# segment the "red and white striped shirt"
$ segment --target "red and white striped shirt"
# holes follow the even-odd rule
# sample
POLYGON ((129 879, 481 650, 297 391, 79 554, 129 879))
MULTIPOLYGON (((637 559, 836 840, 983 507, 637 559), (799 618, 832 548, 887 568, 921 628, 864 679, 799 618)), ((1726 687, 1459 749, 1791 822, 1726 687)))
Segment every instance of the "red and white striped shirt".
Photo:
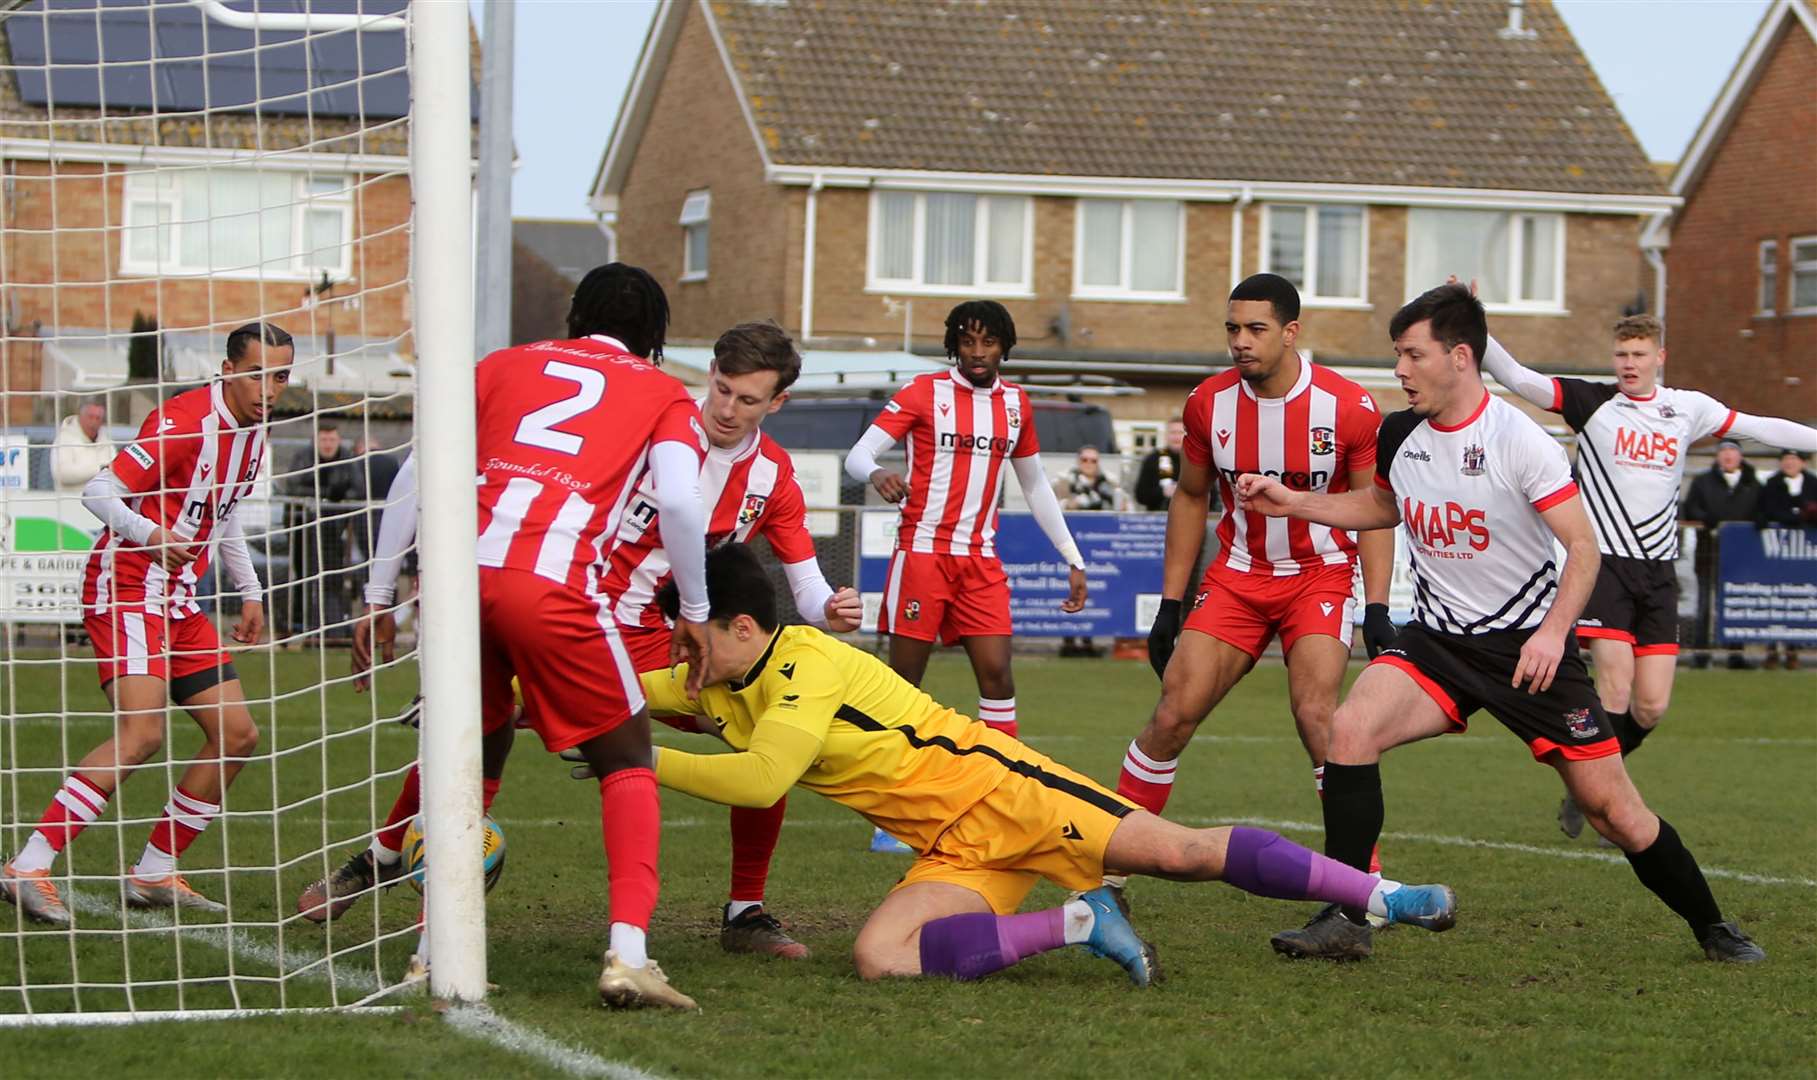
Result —
POLYGON ((1259 399, 1234 367, 1204 380, 1190 395, 1182 413, 1186 433, 1182 453, 1196 465, 1214 468, 1224 509, 1217 528, 1218 563, 1236 572, 1288 577, 1324 566, 1349 564, 1355 559, 1356 543, 1353 533, 1295 519, 1275 518, 1237 510, 1233 487, 1236 477, 1248 471, 1276 478, 1293 490, 1338 493, 1350 490, 1350 472, 1374 465, 1380 414, 1366 389, 1328 369, 1302 360, 1300 377, 1288 394, 1278 399, 1259 399))
POLYGON ((897 547, 905 551, 995 558, 994 539, 1005 461, 1039 453, 1033 410, 1025 390, 1000 379, 990 388, 977 388, 953 370, 919 375, 895 395, 873 425, 907 446, 909 494, 901 506, 897 547))
POLYGON ((482 566, 523 570, 590 594, 596 591, 606 565, 605 544, 616 534, 632 494, 647 473, 651 446, 663 441, 680 441, 703 455, 707 444, 696 406, 683 384, 603 335, 590 338, 546 341, 500 350, 483 359, 477 369, 477 457, 479 513, 478 563, 482 566))
MULTIPOLYGON (((709 447, 700 480, 702 504, 713 507, 707 526, 706 542, 708 551, 725 543, 745 543, 757 534, 766 537, 778 559, 787 565, 813 559, 817 555, 807 528, 805 502, 788 452, 760 430, 741 447, 725 450, 709 447)), ((653 482, 646 474, 620 524, 601 591, 612 600, 616 621, 627 626, 666 630, 670 625, 652 599, 673 574, 663 544, 653 482)))
POLYGON ((158 549, 141 546, 107 528, 99 537, 87 563, 82 598, 85 610, 102 615, 112 607, 136 607, 177 620, 201 612, 194 601, 196 584, 207 571, 211 553, 209 540, 255 486, 265 450, 265 431, 262 425, 241 426, 226 406, 219 382, 171 397, 146 417, 136 440, 120 450, 108 468, 135 497, 126 501, 129 509, 163 529, 173 541, 196 546, 196 557, 174 578, 163 566, 158 549))

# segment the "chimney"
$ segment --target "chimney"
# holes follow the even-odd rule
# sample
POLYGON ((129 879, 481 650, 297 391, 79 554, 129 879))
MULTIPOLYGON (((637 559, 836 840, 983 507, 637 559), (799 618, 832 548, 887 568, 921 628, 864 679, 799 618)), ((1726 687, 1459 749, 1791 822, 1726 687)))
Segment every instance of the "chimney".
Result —
POLYGON ((1507 25, 1498 31, 1498 36, 1504 39, 1532 39, 1537 36, 1537 32, 1524 26, 1524 0, 1509 0, 1507 25))

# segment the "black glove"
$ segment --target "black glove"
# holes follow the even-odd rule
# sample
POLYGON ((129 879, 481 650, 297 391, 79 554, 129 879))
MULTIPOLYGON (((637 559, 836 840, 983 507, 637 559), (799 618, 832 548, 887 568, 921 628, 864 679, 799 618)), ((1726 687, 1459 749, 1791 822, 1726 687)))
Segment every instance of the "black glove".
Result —
POLYGON ((423 706, 423 696, 419 693, 400 715, 395 718, 398 722, 408 727, 420 729, 423 706))
POLYGON ((1368 658, 1374 660, 1382 650, 1391 644, 1396 638, 1398 631, 1390 616, 1388 605, 1379 603, 1366 604, 1363 625, 1363 638, 1368 658))
POLYGON ((1163 678, 1169 661, 1174 651, 1177 638, 1181 630, 1183 615, 1182 601, 1177 599, 1162 599, 1148 637, 1148 659, 1158 677, 1163 678))

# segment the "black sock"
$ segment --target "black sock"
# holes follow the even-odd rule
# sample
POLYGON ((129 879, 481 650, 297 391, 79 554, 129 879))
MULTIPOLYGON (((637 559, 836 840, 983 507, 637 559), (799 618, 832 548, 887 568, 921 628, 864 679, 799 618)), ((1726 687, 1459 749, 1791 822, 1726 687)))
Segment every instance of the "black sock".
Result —
POLYGON ((1643 727, 1633 720, 1631 711, 1608 714, 1624 758, 1638 749, 1652 729, 1643 727))
MULTIPOLYGON (((1379 763, 1363 765, 1346 765, 1327 762, 1325 767, 1323 809, 1326 834, 1325 855, 1359 870, 1367 871, 1372 851, 1379 838, 1385 818, 1379 763)), ((1365 911, 1346 908, 1344 914, 1359 925, 1365 921, 1365 911)))
POLYGON ((1654 843, 1639 853, 1627 853, 1627 858, 1640 881, 1686 922, 1700 941, 1709 926, 1724 921, 1700 867, 1671 825, 1660 817, 1658 835, 1654 843))

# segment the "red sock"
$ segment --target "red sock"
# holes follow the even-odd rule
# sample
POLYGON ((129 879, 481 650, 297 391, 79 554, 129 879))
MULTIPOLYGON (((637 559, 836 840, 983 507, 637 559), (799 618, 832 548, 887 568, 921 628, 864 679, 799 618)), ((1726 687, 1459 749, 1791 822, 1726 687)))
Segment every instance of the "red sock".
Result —
POLYGON ((989 727, 1013 738, 1018 736, 1019 728, 1017 721, 1016 700, 1013 696, 1002 699, 991 699, 980 696, 978 719, 989 727))
POLYGON ((196 799, 179 786, 175 788, 160 820, 153 828, 149 840, 150 845, 174 858, 180 857, 196 837, 200 835, 220 812, 221 806, 196 799))
MULTIPOLYGON (((1378 842, 1372 849, 1368 871, 1378 875, 1382 873, 1382 865, 1380 857, 1380 846, 1378 842)), ((1325 768, 1322 764, 1314 767, 1313 771, 1315 783, 1315 788, 1322 803, 1324 799, 1323 781, 1325 768)))
POLYGON ((761 902, 764 897, 769 865, 778 841, 786 807, 786 796, 767 809, 733 807, 730 812, 732 851, 731 884, 729 898, 735 901, 761 902))
POLYGON ((502 779, 482 778, 482 814, 488 814, 502 784, 502 779))
POLYGON ((1126 753, 1117 788, 1119 794, 1154 814, 1161 814, 1171 793, 1178 760, 1158 761, 1149 757, 1132 741, 1126 753))
POLYGON ((403 785, 382 829, 377 834, 377 841, 389 851, 401 851, 403 844, 403 839, 411 821, 420 810, 419 767, 414 763, 405 775, 403 785))
POLYGON ((79 775, 71 774, 51 801, 39 821, 36 831, 43 836, 53 852, 59 852, 100 815, 110 797, 79 775))
POLYGON ((602 827, 608 869, 610 921, 647 929, 659 892, 660 807, 656 779, 650 768, 634 768, 611 772, 600 781, 602 827))

